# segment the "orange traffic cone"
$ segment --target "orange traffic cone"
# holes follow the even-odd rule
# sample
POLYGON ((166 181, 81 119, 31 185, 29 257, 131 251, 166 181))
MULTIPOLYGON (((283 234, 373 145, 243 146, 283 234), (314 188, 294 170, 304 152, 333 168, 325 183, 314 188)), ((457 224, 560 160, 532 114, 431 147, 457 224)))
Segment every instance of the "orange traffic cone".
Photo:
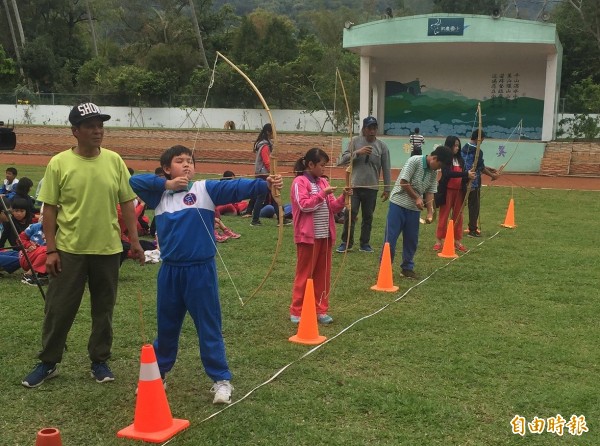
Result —
POLYGON ((455 251, 454 228, 454 224, 453 219, 449 219, 447 227, 447 232, 442 251, 438 253, 438 257, 449 258, 457 258, 458 256, 455 251))
POLYGON ((328 338, 319 335, 317 320, 315 295, 313 279, 309 278, 307 281, 304 296, 302 309, 297 334, 289 338, 289 341, 301 344, 312 345, 318 345, 325 341, 328 338))
POLYGON ((165 441, 190 425, 189 420, 173 419, 171 413, 155 355, 154 348, 150 343, 142 347, 139 380, 134 420, 133 424, 119 431, 116 436, 156 443, 165 441))
POLYGON ((44 428, 37 433, 37 436, 35 446, 62 446, 61 436, 59 430, 55 428, 44 428))
POLYGON ((380 268, 378 277, 377 284, 371 287, 372 290, 389 292, 393 292, 398 291, 399 287, 393 285, 393 281, 392 266, 390 249, 389 242, 384 243, 384 247, 380 264, 380 268))
POLYGON ((501 226, 508 228, 514 228, 518 225, 515 224, 514 207, 514 200, 512 197, 509 202, 509 204, 506 215, 504 223, 501 226))

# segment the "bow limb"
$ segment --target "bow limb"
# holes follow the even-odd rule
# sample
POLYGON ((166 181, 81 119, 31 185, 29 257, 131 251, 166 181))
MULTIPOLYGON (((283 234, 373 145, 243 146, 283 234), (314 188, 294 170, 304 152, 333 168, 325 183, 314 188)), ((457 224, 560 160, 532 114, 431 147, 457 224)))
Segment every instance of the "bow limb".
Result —
MULTIPOLYGON (((473 171, 477 171, 477 165, 480 155, 481 146, 482 140, 482 123, 481 106, 479 102, 477 106, 478 124, 478 135, 475 155, 474 160, 472 167, 473 171)), ((466 186, 466 194, 461 206, 460 211, 457 215, 462 215, 465 205, 467 202, 473 180, 469 179, 466 186)))
MULTIPOLYGON (((345 188, 349 190, 352 186, 352 177, 353 161, 352 157, 353 153, 353 145, 352 141, 353 137, 353 122, 349 102, 346 93, 344 83, 338 68, 336 68, 336 75, 339 79, 343 94, 347 112, 349 131, 350 162, 348 167, 345 172, 345 188)), ((331 290, 334 289, 340 277, 344 267, 348 251, 351 231, 352 219, 351 195, 345 195, 345 205, 348 217, 348 229, 346 243, 346 248, 338 271, 330 287, 329 295, 331 294, 331 290)))
MULTIPOLYGON (((345 181, 346 188, 350 188, 351 186, 352 170, 353 166, 352 157, 353 147, 352 143, 353 133, 353 122, 349 102, 346 93, 344 83, 338 68, 336 68, 336 74, 340 80, 340 84, 344 98, 347 113, 349 130, 349 135, 350 159, 350 164, 346 170, 345 181)), ((350 196, 346 195, 345 200, 345 205, 350 212, 351 208, 351 201, 350 196)))
MULTIPOLYGON (((269 107, 266 101, 260 91, 249 77, 237 66, 221 53, 217 51, 217 56, 220 57, 246 80, 258 97, 267 114, 272 127, 272 150, 270 155, 271 163, 270 175, 277 175, 278 162, 277 143, 276 145, 277 137, 276 126, 269 107)), ((282 201, 280 191, 276 189, 272 189, 271 193, 278 206, 279 212, 278 240, 270 266, 266 274, 254 292, 241 304, 244 305, 259 292, 267 280, 273 270, 281 247, 283 235, 283 223, 284 217, 282 201)))

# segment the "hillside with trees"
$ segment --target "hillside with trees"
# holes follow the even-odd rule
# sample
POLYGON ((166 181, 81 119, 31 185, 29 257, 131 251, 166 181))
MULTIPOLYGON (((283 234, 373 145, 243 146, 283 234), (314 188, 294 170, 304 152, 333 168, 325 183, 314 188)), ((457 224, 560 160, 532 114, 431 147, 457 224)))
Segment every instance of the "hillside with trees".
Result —
POLYGON ((332 109, 337 96, 336 67, 342 72, 353 110, 358 110, 358 57, 342 49, 342 31, 345 22, 363 23, 381 18, 386 8, 391 8, 395 17, 436 12, 487 14, 496 7, 506 17, 533 18, 549 11, 549 20, 556 22, 564 49, 562 91, 566 111, 585 112, 600 109, 600 7, 595 0, 565 0, 561 3, 520 0, 308 0, 302 2, 287 0, 127 0, 56 0, 49 2, 34 0, 5 0, 0 11, 0 25, 5 31, 0 37, 0 94, 3 102, 14 102, 15 98, 42 103, 73 103, 80 99, 91 98, 102 105, 201 106, 219 107, 259 107, 258 101, 242 79, 223 63, 218 63, 212 84, 216 50, 224 53, 249 74, 273 108, 332 109))

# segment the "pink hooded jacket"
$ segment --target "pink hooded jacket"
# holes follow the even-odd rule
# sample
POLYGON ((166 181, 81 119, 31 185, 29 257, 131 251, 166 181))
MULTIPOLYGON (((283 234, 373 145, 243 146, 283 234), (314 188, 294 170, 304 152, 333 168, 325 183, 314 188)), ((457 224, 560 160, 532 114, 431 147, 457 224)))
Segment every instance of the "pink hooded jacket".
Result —
POLYGON ((292 183, 290 195, 291 199, 294 228, 294 239, 295 243, 301 243, 314 244, 314 210, 326 201, 329 209, 329 236, 333 241, 336 237, 336 233, 334 215, 339 212, 344 208, 344 195, 342 194, 336 199, 333 194, 326 195, 323 189, 329 187, 329 183, 323 178, 314 178, 308 174, 303 174, 295 178, 292 183), (313 182, 317 184, 320 190, 317 194, 313 194, 312 187, 313 182))

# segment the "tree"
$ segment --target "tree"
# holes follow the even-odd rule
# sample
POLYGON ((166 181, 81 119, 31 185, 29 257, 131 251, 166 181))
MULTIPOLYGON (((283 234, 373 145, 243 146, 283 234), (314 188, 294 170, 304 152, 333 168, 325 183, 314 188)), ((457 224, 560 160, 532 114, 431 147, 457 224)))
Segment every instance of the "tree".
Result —
POLYGON ((39 37, 32 41, 24 48, 21 60, 21 65, 25 73, 27 78, 31 80, 36 86, 38 91, 52 91, 52 87, 60 69, 58 60, 53 50, 49 44, 47 38, 39 37))
POLYGON ((586 32, 595 39, 596 46, 600 49, 600 9, 598 6, 598 2, 593 0, 568 0, 568 4, 575 9, 579 18, 578 22, 582 24, 586 32))
POLYGON ((0 45, 0 81, 2 84, 6 84, 10 82, 15 76, 16 72, 16 63, 12 58, 8 57, 2 45, 0 45))
POLYGON ((98 52, 97 39, 95 31, 94 22, 92 17, 91 10, 89 4, 89 0, 85 0, 87 16, 88 21, 90 28, 92 39, 94 52, 94 56, 98 58, 98 52))
POLYGON ((434 0, 434 12, 467 14, 475 14, 490 15, 495 8, 501 11, 506 7, 508 0, 434 0))
POLYGON ((204 66, 208 68, 208 62, 206 56, 199 24, 197 19, 196 12, 194 4, 194 0, 189 0, 189 5, 190 7, 193 26, 196 33, 196 37, 198 41, 198 43, 200 54, 200 58, 204 66))
POLYGON ((231 54, 236 64, 238 63, 245 64, 252 68, 256 68, 260 66, 261 62, 260 56, 256 48, 259 41, 259 35, 255 26, 250 17, 247 16, 242 18, 239 29, 234 34, 232 38, 232 43, 231 54))
POLYGON ((566 96, 566 109, 573 113, 597 113, 600 109, 600 85, 596 83, 590 78, 586 78, 582 82, 572 85, 568 90, 566 96))
POLYGON ((600 49, 596 40, 586 26, 573 26, 581 21, 578 11, 569 3, 565 2, 556 8, 553 13, 553 18, 555 19, 558 33, 563 46, 563 53, 561 87, 562 94, 567 97, 566 111, 582 111, 573 95, 569 94, 569 90, 573 87, 583 83, 586 79, 590 79, 592 83, 600 84, 600 49))
POLYGON ((261 59, 265 62, 269 61, 283 63, 293 61, 298 55, 298 48, 294 28, 290 21, 281 17, 273 17, 271 21, 267 24, 265 35, 261 41, 258 51, 261 55, 261 59))
MULTIPOLYGON (((21 67, 21 56, 19 48, 20 47, 17 41, 15 32, 11 17, 9 5, 7 0, 3 0, 4 5, 6 13, 6 17, 9 27, 13 43, 13 46, 19 66, 21 67)), ((24 75, 24 72, 22 68, 20 68, 21 74, 24 75)))

